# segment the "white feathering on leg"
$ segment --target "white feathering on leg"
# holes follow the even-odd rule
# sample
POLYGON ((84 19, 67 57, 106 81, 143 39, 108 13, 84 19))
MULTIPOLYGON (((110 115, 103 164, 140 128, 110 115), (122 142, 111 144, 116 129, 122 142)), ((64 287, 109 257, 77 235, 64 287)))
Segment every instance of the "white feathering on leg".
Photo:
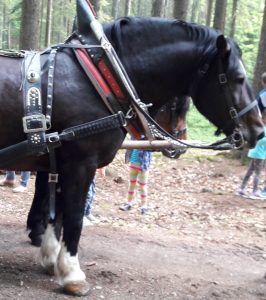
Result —
POLYGON ((86 277, 84 272, 80 269, 80 266, 77 253, 75 256, 71 256, 69 252, 67 251, 66 246, 62 243, 60 252, 58 256, 57 262, 55 270, 55 273, 60 284, 64 285, 70 283, 77 283, 84 282, 86 281, 86 277))
POLYGON ((52 267, 50 266, 55 266, 59 252, 60 252, 60 244, 55 235, 54 229, 52 225, 50 224, 49 223, 44 234, 42 241, 40 252, 40 261, 42 266, 46 269, 52 267))

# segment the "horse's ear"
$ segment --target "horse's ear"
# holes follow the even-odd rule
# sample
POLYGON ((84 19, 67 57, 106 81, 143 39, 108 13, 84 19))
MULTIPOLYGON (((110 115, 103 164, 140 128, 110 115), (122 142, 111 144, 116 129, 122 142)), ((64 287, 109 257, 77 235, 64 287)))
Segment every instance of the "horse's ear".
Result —
POLYGON ((76 8, 77 10, 76 22, 78 31, 81 34, 88 34, 90 31, 90 24, 92 20, 91 19, 91 13, 95 13, 89 1, 85 0, 77 0, 76 8))
POLYGON ((217 37, 216 44, 218 51, 222 57, 225 57, 228 53, 229 55, 230 50, 230 46, 225 37, 223 36, 225 35, 220 35, 217 37))

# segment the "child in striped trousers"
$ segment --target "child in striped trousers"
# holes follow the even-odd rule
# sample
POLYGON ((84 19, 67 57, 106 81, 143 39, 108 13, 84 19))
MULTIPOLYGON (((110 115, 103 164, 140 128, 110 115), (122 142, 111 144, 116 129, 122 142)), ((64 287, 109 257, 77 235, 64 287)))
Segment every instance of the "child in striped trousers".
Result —
POLYGON ((148 212, 147 203, 147 184, 149 172, 149 169, 151 161, 151 151, 133 149, 129 154, 130 158, 129 182, 127 196, 127 202, 123 204, 119 207, 120 210, 127 211, 131 209, 134 203, 135 191, 138 183, 140 193, 141 201, 141 205, 140 210, 142 214, 146 214, 148 212))

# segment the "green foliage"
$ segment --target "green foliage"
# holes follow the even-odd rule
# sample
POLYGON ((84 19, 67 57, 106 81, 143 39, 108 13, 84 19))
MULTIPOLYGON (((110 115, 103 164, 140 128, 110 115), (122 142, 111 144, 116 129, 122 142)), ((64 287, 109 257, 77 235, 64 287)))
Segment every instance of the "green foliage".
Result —
POLYGON ((218 139, 214 134, 214 133, 216 129, 209 121, 198 112, 194 105, 191 105, 191 107, 188 113, 187 119, 188 135, 188 139, 193 140, 199 140, 201 141, 211 143, 209 142, 214 142, 218 139))
POLYGON ((21 1, 19 0, 7 0, 9 1, 5 1, 6 13, 8 14, 4 17, 7 18, 6 23, 4 26, 1 31, 4 33, 5 31, 7 34, 9 29, 10 31, 10 44, 8 44, 7 35, 5 37, 7 38, 1 37, 3 38, 2 43, 2 48, 6 48, 4 49, 11 48, 16 49, 18 48, 18 44, 20 32, 21 9, 21 1))
POLYGON ((101 6, 99 20, 104 23, 106 22, 110 22, 112 19, 112 0, 101 0, 101 6))
POLYGON ((252 81, 253 79, 254 67, 255 67, 258 49, 259 40, 262 22, 264 5, 263 6, 263 1, 259 0, 250 1, 246 1, 242 0, 244 1, 239 1, 237 15, 236 28, 235 39, 238 43, 241 49, 243 54, 243 58, 249 79, 252 81))

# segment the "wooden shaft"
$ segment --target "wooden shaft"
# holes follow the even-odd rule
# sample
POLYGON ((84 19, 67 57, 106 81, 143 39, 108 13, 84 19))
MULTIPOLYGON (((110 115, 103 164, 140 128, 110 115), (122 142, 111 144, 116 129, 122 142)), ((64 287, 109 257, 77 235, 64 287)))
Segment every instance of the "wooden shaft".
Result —
POLYGON ((121 146, 121 149, 137 149, 156 150, 160 150, 166 148, 179 149, 183 149, 188 147, 186 146, 181 144, 177 145, 174 145, 169 142, 170 141, 158 140, 151 141, 143 140, 125 140, 121 146))

